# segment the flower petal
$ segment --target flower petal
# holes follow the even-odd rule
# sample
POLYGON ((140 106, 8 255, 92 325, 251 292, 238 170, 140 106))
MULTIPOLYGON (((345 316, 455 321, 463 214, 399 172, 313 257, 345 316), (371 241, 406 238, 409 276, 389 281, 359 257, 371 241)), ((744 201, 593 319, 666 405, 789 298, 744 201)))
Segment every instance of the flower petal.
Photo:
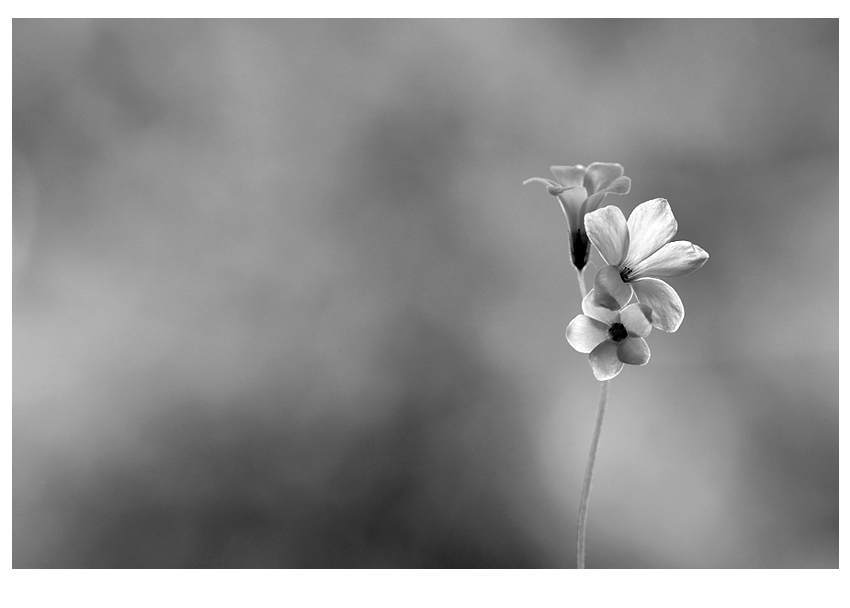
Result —
POLYGON ((583 205, 583 209, 585 213, 589 213, 594 211, 598 209, 606 196, 609 194, 606 190, 602 192, 596 193, 589 196, 583 205))
POLYGON ((619 273, 619 268, 613 265, 609 265, 602 268, 597 274, 594 281, 594 291, 595 293, 594 304, 612 310, 618 311, 627 305, 632 295, 632 287, 628 284, 624 283, 619 273))
POLYGON ((608 325, 583 314, 576 316, 568 325, 566 331, 566 339, 575 350, 582 353, 590 353, 594 348, 607 339, 608 335, 608 325))
POLYGON ((595 292, 592 288, 582 301, 582 309, 585 315, 593 319, 595 319, 605 324, 606 328, 611 324, 620 321, 620 315, 618 311, 595 305, 595 292))
POLYGON ((612 163, 594 162, 588 166, 584 178, 584 185, 590 193, 595 193, 607 188, 612 182, 623 175, 624 171, 623 166, 617 163, 612 163))
POLYGON ((650 350, 645 340, 641 337, 628 337, 617 345, 617 353, 618 359, 624 363, 634 365, 644 365, 650 360, 650 350))
POLYGON ((662 278, 674 277, 688 274, 698 269, 708 260, 709 256, 703 249, 687 241, 676 241, 665 245, 653 254, 633 267, 632 277, 637 278, 647 276, 662 278))
POLYGON ((628 220, 628 225, 630 236, 630 247, 624 265, 633 269, 636 265, 654 253, 673 238, 677 230, 677 224, 666 199, 659 198, 639 204, 631 214, 628 220))
POLYGON ((523 186, 528 184, 537 182, 542 184, 547 187, 549 194, 556 196, 565 190, 565 188, 556 182, 545 178, 534 177, 526 180, 522 183, 523 186))
POLYGON ((653 312, 651 308, 645 303, 634 303, 627 306, 620 312, 621 322, 624 325, 630 336, 639 337, 644 337, 651 333, 653 312))
POLYGON ((651 278, 642 278, 631 283, 638 301, 651 307, 652 311, 652 326, 667 332, 675 332, 681 324, 684 317, 684 308, 681 300, 673 288, 663 281, 651 278))
POLYGON ((605 197, 609 194, 624 194, 629 191, 631 182, 630 178, 624 176, 614 181, 610 187, 590 195, 584 205, 586 214, 599 208, 605 197))
POLYGON ((615 206, 609 206, 589 213, 584 218, 586 231, 590 240, 596 247, 607 264, 619 266, 628 252, 630 239, 628 226, 625 217, 620 209, 615 206))
POLYGON ((630 191, 631 179, 626 176, 621 176, 610 183, 603 191, 608 193, 617 194, 626 194, 630 191))
POLYGON ((550 170, 561 185, 567 188, 583 186, 585 175, 587 169, 582 165, 574 166, 551 166, 550 170))
POLYGON ((618 357, 618 345, 612 341, 606 340, 591 351, 589 355, 589 361, 596 379, 602 381, 611 379, 618 375, 622 369, 623 363, 618 357))
POLYGON ((568 221, 571 230, 577 230, 582 227, 581 217, 579 211, 587 196, 586 190, 582 187, 574 187, 566 190, 557 195, 568 221))

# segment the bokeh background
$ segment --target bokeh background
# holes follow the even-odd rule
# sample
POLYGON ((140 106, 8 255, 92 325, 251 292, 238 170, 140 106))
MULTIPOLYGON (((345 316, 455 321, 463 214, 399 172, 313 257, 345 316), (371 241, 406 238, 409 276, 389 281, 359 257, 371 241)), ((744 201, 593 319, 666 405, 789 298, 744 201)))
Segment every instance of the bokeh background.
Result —
POLYGON ((588 568, 833 568, 838 566, 838 21, 627 20, 499 21, 13 21, 13 567, 573 567, 578 501, 599 390, 585 358, 568 347, 563 330, 580 308, 563 214, 542 186, 520 184, 556 164, 621 162, 634 183, 630 195, 607 198, 628 213, 641 201, 665 196, 679 221, 678 238, 696 242, 712 255, 700 272, 671 281, 686 304, 686 320, 677 334, 651 334, 652 361, 644 368, 629 367, 613 382, 589 511, 588 568))

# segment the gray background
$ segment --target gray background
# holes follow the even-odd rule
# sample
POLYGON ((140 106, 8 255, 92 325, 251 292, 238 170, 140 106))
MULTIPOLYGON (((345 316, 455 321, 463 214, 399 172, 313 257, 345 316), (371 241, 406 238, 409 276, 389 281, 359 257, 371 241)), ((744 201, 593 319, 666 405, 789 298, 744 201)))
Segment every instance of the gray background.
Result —
POLYGON ((552 165, 620 161, 634 182, 630 195, 607 198, 628 213, 643 200, 665 196, 679 221, 679 237, 705 247, 712 259, 697 273, 670 281, 686 304, 685 322, 676 334, 652 333, 650 365, 626 368, 613 383, 590 508, 588 567, 838 567, 838 21, 13 21, 13 394, 13 566, 26 567, 573 567, 578 499, 599 389, 585 358, 568 347, 563 328, 580 310, 564 217, 542 186, 520 186, 552 165))

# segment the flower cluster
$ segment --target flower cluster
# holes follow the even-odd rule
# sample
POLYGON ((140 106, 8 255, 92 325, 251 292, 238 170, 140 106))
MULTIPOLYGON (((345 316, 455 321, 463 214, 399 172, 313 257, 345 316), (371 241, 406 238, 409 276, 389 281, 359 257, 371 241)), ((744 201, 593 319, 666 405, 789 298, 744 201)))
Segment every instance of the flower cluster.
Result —
POLYGON ((700 268, 710 256, 703 249, 687 241, 671 241, 678 227, 668 202, 660 198, 639 204, 627 220, 619 208, 611 206, 598 208, 608 193, 627 194, 631 183, 620 164, 594 163, 587 167, 551 167, 557 181, 534 177, 524 183, 536 181, 546 185, 550 194, 558 198, 567 217, 571 238, 572 262, 580 272, 586 266, 590 251, 588 240, 596 248, 606 265, 597 272, 590 292, 582 299, 582 313, 572 320, 566 330, 567 341, 578 351, 589 354, 589 362, 597 380, 608 380, 618 375, 624 364, 643 365, 649 361, 650 351, 645 339, 653 327, 666 332, 676 332, 684 319, 684 307, 677 293, 664 279, 685 275, 700 268))

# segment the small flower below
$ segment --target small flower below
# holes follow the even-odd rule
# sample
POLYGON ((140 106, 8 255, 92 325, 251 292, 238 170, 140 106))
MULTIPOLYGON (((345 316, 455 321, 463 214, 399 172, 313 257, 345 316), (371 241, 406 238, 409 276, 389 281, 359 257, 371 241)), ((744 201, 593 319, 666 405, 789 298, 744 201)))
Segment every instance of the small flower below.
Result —
POLYGON ((534 182, 539 182, 546 186, 549 193, 558 198, 567 219, 570 232, 571 255, 573 263, 579 271, 583 269, 589 259, 590 248, 584 222, 585 214, 597 210, 607 194, 625 194, 629 192, 631 180, 625 176, 622 165, 615 163, 594 162, 586 168, 582 165, 570 166, 552 166, 550 169, 557 181, 545 178, 531 178, 523 182, 523 185, 534 182))
POLYGON ((566 338, 572 347, 582 353, 589 353, 589 360, 594 376, 601 381, 612 379, 620 373, 624 364, 644 365, 650 360, 650 350, 644 338, 651 332, 653 311, 648 305, 640 303, 630 304, 618 312, 594 304, 593 293, 589 293, 582 301, 582 309, 584 313, 577 316, 571 321, 566 330, 566 338))

